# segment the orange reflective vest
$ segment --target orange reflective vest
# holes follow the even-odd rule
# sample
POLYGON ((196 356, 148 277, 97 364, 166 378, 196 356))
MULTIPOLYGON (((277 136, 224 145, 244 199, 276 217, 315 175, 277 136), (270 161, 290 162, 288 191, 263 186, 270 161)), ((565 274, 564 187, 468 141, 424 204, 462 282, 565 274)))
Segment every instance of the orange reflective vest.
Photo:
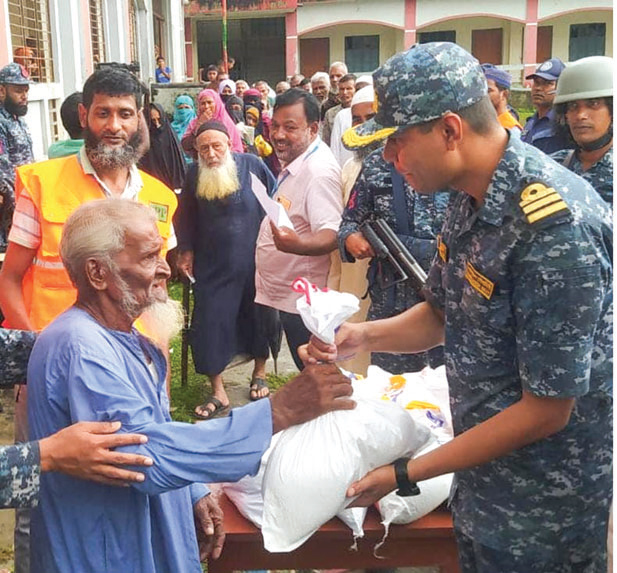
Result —
MULTIPOLYGON (((24 302, 34 329, 38 331, 48 325, 52 320, 75 302, 77 293, 64 267, 59 254, 59 246, 64 224, 70 214, 83 203, 106 197, 95 177, 84 173, 76 155, 51 160, 19 167, 16 171, 16 196, 25 188, 40 214, 41 241, 32 264, 24 276, 22 287, 24 302)), ((153 207, 157 214, 159 232, 165 241, 163 257, 166 251, 166 245, 172 229, 172 217, 178 204, 175 194, 161 182, 140 170, 143 186, 137 198, 140 202, 153 207)))

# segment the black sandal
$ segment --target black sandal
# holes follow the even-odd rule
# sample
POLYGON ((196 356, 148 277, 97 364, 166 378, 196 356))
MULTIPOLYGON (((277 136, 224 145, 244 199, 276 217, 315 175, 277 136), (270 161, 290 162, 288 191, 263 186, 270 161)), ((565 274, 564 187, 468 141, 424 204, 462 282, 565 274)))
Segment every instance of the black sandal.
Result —
POLYGON ((265 380, 266 379, 256 377, 251 380, 250 387, 250 401, 256 401, 268 397, 270 394, 269 388, 265 380), (267 389, 268 393, 263 396, 258 396, 257 393, 263 389, 267 389))
POLYGON ((223 405, 221 401, 217 397, 212 396, 202 404, 196 407, 193 413, 195 417, 203 420, 207 420, 215 417, 220 415, 229 409, 230 405, 223 405), (204 415, 197 412, 197 408, 199 408, 209 412, 209 415, 204 415), (207 407, 210 405, 214 405, 214 410, 211 410, 207 407))

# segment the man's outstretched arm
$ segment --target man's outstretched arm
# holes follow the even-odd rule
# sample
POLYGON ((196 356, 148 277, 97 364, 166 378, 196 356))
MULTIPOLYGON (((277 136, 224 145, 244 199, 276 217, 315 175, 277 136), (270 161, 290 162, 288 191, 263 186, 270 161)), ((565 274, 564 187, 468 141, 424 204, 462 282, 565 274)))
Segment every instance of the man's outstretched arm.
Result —
POLYGON ((153 461, 145 456, 112 451, 112 448, 147 442, 146 436, 134 434, 114 434, 120 427, 120 423, 104 422, 82 422, 64 429, 42 440, 0 447, 0 508, 33 507, 37 505, 40 485, 40 472, 58 471, 77 478, 86 479, 110 485, 124 486, 133 481, 144 481, 144 474, 133 469, 126 469, 121 466, 149 466, 153 461))

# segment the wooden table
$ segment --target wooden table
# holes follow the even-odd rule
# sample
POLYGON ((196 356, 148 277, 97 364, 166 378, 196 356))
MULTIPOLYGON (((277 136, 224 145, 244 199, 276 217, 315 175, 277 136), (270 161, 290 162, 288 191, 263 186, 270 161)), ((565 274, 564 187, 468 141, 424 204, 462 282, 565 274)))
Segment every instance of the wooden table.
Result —
POLYGON ((442 573, 459 573, 459 568, 450 512, 437 510, 409 525, 392 525, 386 542, 379 550, 380 559, 373 555, 374 545, 383 537, 384 530, 378 512, 371 507, 364 524, 365 537, 358 541, 358 551, 349 551, 353 541, 351 530, 338 519, 333 519, 320 528, 307 542, 293 552, 285 553, 269 553, 263 546, 263 540, 260 530, 242 516, 225 495, 221 495, 220 501, 224 514, 226 541, 221 557, 217 560, 209 560, 208 573, 228 573, 235 570, 264 569, 310 569, 421 566, 440 566, 442 573))

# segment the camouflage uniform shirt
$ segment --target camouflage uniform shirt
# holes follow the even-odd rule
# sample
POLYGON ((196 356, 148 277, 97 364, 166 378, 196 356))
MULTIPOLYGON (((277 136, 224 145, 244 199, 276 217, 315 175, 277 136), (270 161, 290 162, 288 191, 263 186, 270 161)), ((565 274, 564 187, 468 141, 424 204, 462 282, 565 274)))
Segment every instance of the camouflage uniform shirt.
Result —
POLYGON ((7 237, 14 208, 15 202, 14 192, 15 170, 19 166, 33 162, 32 141, 25 121, 21 118, 16 118, 6 111, 5 107, 0 103, 0 251, 5 250, 7 237))
POLYGON ((475 209, 472 198, 461 192, 448 211, 425 291, 429 302, 445 312, 445 356, 454 425, 457 435, 483 422, 520 400, 523 390, 542 397, 577 398, 569 422, 562 431, 481 466, 457 473, 453 504, 456 529, 481 544, 517 555, 533 555, 539 560, 548 560, 570 543, 581 545, 606 539, 606 526, 612 491, 612 223, 611 208, 581 179, 531 146, 511 137, 480 209, 475 209), (546 217, 537 200, 563 208, 546 217), (535 182, 542 183, 535 195, 528 187, 535 182))
POLYGON ((7 110, 0 104, 0 179, 3 184, 7 184, 12 190, 14 189, 15 169, 22 165, 32 163, 34 160, 32 149, 32 141, 25 120, 21 118, 16 118, 6 111, 7 110))
POLYGON ((582 164, 576 153, 571 150, 561 150, 550 155, 556 161, 565 165, 569 169, 589 182, 607 203, 613 204, 613 148, 611 147, 598 161, 587 170, 583 170, 582 164))
MULTIPOLYGON (((40 459, 38 442, 32 442, 0 447, 0 508, 19 507, 34 507, 38 502, 40 471, 40 459)), ((25 379, 28 360, 35 337, 33 332, 0 329, 0 384, 5 388, 25 379)))
MULTIPOLYGON (((360 225, 370 217, 378 217, 386 221, 422 267, 428 271, 436 251, 436 237, 443 223, 445 213, 451 194, 447 192, 428 194, 417 194, 405 181, 404 185, 406 214, 409 226, 409 235, 403 235, 397 225, 395 213, 391 165, 385 161, 380 148, 367 156, 363 163, 362 170, 354 185, 347 205, 343 213, 338 235, 339 248, 343 262, 354 262, 355 260, 346 249, 345 242, 348 236, 360 231, 360 225)), ((377 259, 372 259, 369 269, 369 289, 371 304, 368 314, 368 320, 387 318, 398 314, 423 300, 409 281, 382 289, 377 279, 377 259)), ((371 362, 393 373, 419 371, 427 365, 435 367, 443 363, 443 349, 439 347, 427 353, 413 354, 402 354, 372 353, 371 362)), ((389 273, 387 264, 382 267, 382 272, 389 273)))

